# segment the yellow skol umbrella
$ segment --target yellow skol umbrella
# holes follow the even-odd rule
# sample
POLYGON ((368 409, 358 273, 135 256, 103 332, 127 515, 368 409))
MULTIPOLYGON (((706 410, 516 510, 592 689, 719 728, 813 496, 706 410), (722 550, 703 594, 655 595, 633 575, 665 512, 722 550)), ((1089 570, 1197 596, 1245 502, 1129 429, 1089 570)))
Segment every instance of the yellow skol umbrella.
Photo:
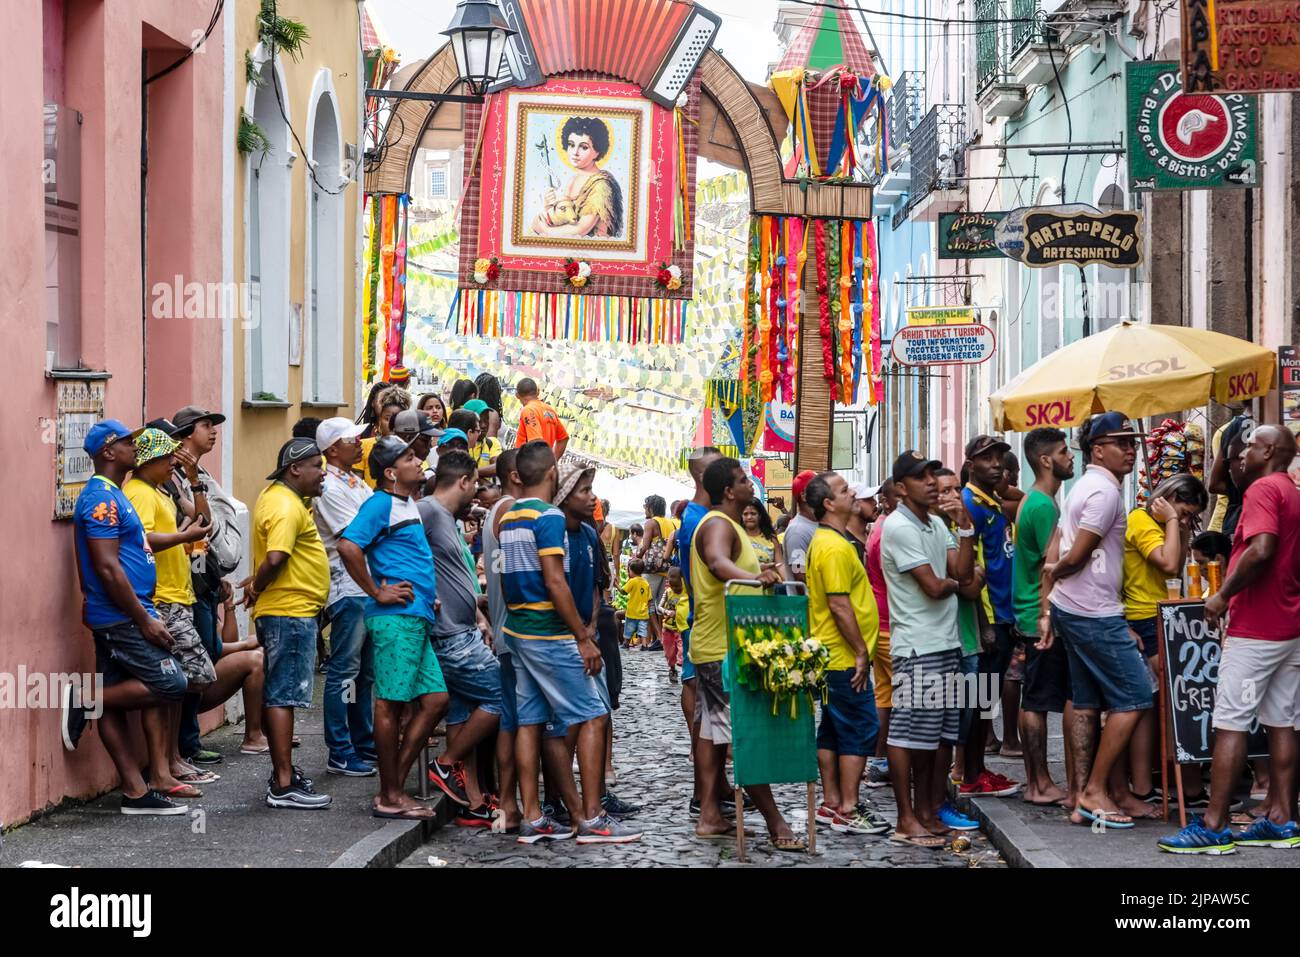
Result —
POLYGON ((1150 325, 1127 322, 1064 347, 1037 362, 989 397, 995 430, 1027 431, 1037 427, 1078 428, 1094 413, 1117 410, 1135 419, 1198 407, 1212 398, 1221 403, 1238 402, 1267 394, 1275 382, 1275 354, 1270 350, 1225 334, 1170 325, 1150 325))

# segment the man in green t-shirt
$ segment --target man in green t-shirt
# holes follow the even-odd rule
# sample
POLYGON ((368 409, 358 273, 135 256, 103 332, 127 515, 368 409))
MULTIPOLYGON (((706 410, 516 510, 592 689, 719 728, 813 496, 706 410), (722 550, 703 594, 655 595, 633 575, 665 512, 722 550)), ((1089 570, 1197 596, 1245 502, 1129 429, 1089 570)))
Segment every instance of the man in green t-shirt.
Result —
POLYGON ((1016 615, 1015 629, 1017 640, 1025 642, 1026 659, 1019 727, 1026 771, 1025 801, 1046 806, 1060 803, 1067 796, 1052 780, 1046 758, 1046 724, 1048 712, 1067 712, 1070 696, 1068 661, 1064 645, 1050 633, 1038 635, 1040 614, 1046 604, 1041 585, 1041 572, 1060 517, 1055 498, 1063 482, 1074 476, 1074 462, 1063 431, 1052 428, 1037 428, 1026 435, 1023 452, 1035 476, 1034 485, 1021 501, 1016 521, 1017 539, 1013 563, 1013 602, 1016 615))

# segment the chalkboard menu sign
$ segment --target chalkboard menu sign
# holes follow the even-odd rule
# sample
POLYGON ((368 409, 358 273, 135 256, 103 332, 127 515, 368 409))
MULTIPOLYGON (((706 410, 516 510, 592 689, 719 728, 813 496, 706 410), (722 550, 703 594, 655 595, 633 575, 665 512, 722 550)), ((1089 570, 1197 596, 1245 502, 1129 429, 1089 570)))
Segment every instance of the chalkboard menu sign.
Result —
MULTIPOLYGON (((1165 662, 1166 688, 1177 763, 1205 763, 1211 761, 1213 749, 1213 710, 1222 652, 1222 634, 1218 627, 1211 628, 1204 618, 1205 602, 1200 600, 1165 601, 1159 604, 1158 629, 1165 662)), ((1250 758, 1268 757, 1267 734, 1256 720, 1251 729, 1247 744, 1250 758)))

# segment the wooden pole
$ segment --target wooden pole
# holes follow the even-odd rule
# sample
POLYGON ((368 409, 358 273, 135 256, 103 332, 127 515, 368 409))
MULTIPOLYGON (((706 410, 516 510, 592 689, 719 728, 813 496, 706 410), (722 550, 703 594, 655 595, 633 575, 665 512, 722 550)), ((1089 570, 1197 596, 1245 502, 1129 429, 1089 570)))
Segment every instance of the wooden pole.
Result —
MULTIPOLYGON (((1160 680, 1158 684, 1158 717, 1161 761, 1160 774, 1162 797, 1162 809, 1163 821, 1168 822, 1169 818, 1168 785, 1168 773, 1170 753, 1168 737, 1169 733, 1169 714, 1165 680, 1160 680)), ((1167 658, 1163 638, 1163 628, 1161 628, 1161 639, 1158 643, 1158 660, 1160 664, 1162 678, 1166 674, 1167 658)))
POLYGON ((744 814, 744 793, 742 788, 738 786, 734 791, 736 814, 735 825, 736 829, 737 855, 738 860, 742 862, 746 861, 744 814))

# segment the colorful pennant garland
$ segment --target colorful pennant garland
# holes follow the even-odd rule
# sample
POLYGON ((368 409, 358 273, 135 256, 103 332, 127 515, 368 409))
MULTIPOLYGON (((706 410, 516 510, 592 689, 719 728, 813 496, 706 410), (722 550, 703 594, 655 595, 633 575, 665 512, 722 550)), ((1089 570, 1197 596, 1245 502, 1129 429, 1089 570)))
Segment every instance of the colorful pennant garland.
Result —
POLYGON ((462 289, 453 305, 457 333, 461 335, 518 337, 528 339, 559 339, 594 342, 673 344, 683 342, 687 302, 680 300, 664 300, 615 296, 573 295, 482 289, 462 289))

